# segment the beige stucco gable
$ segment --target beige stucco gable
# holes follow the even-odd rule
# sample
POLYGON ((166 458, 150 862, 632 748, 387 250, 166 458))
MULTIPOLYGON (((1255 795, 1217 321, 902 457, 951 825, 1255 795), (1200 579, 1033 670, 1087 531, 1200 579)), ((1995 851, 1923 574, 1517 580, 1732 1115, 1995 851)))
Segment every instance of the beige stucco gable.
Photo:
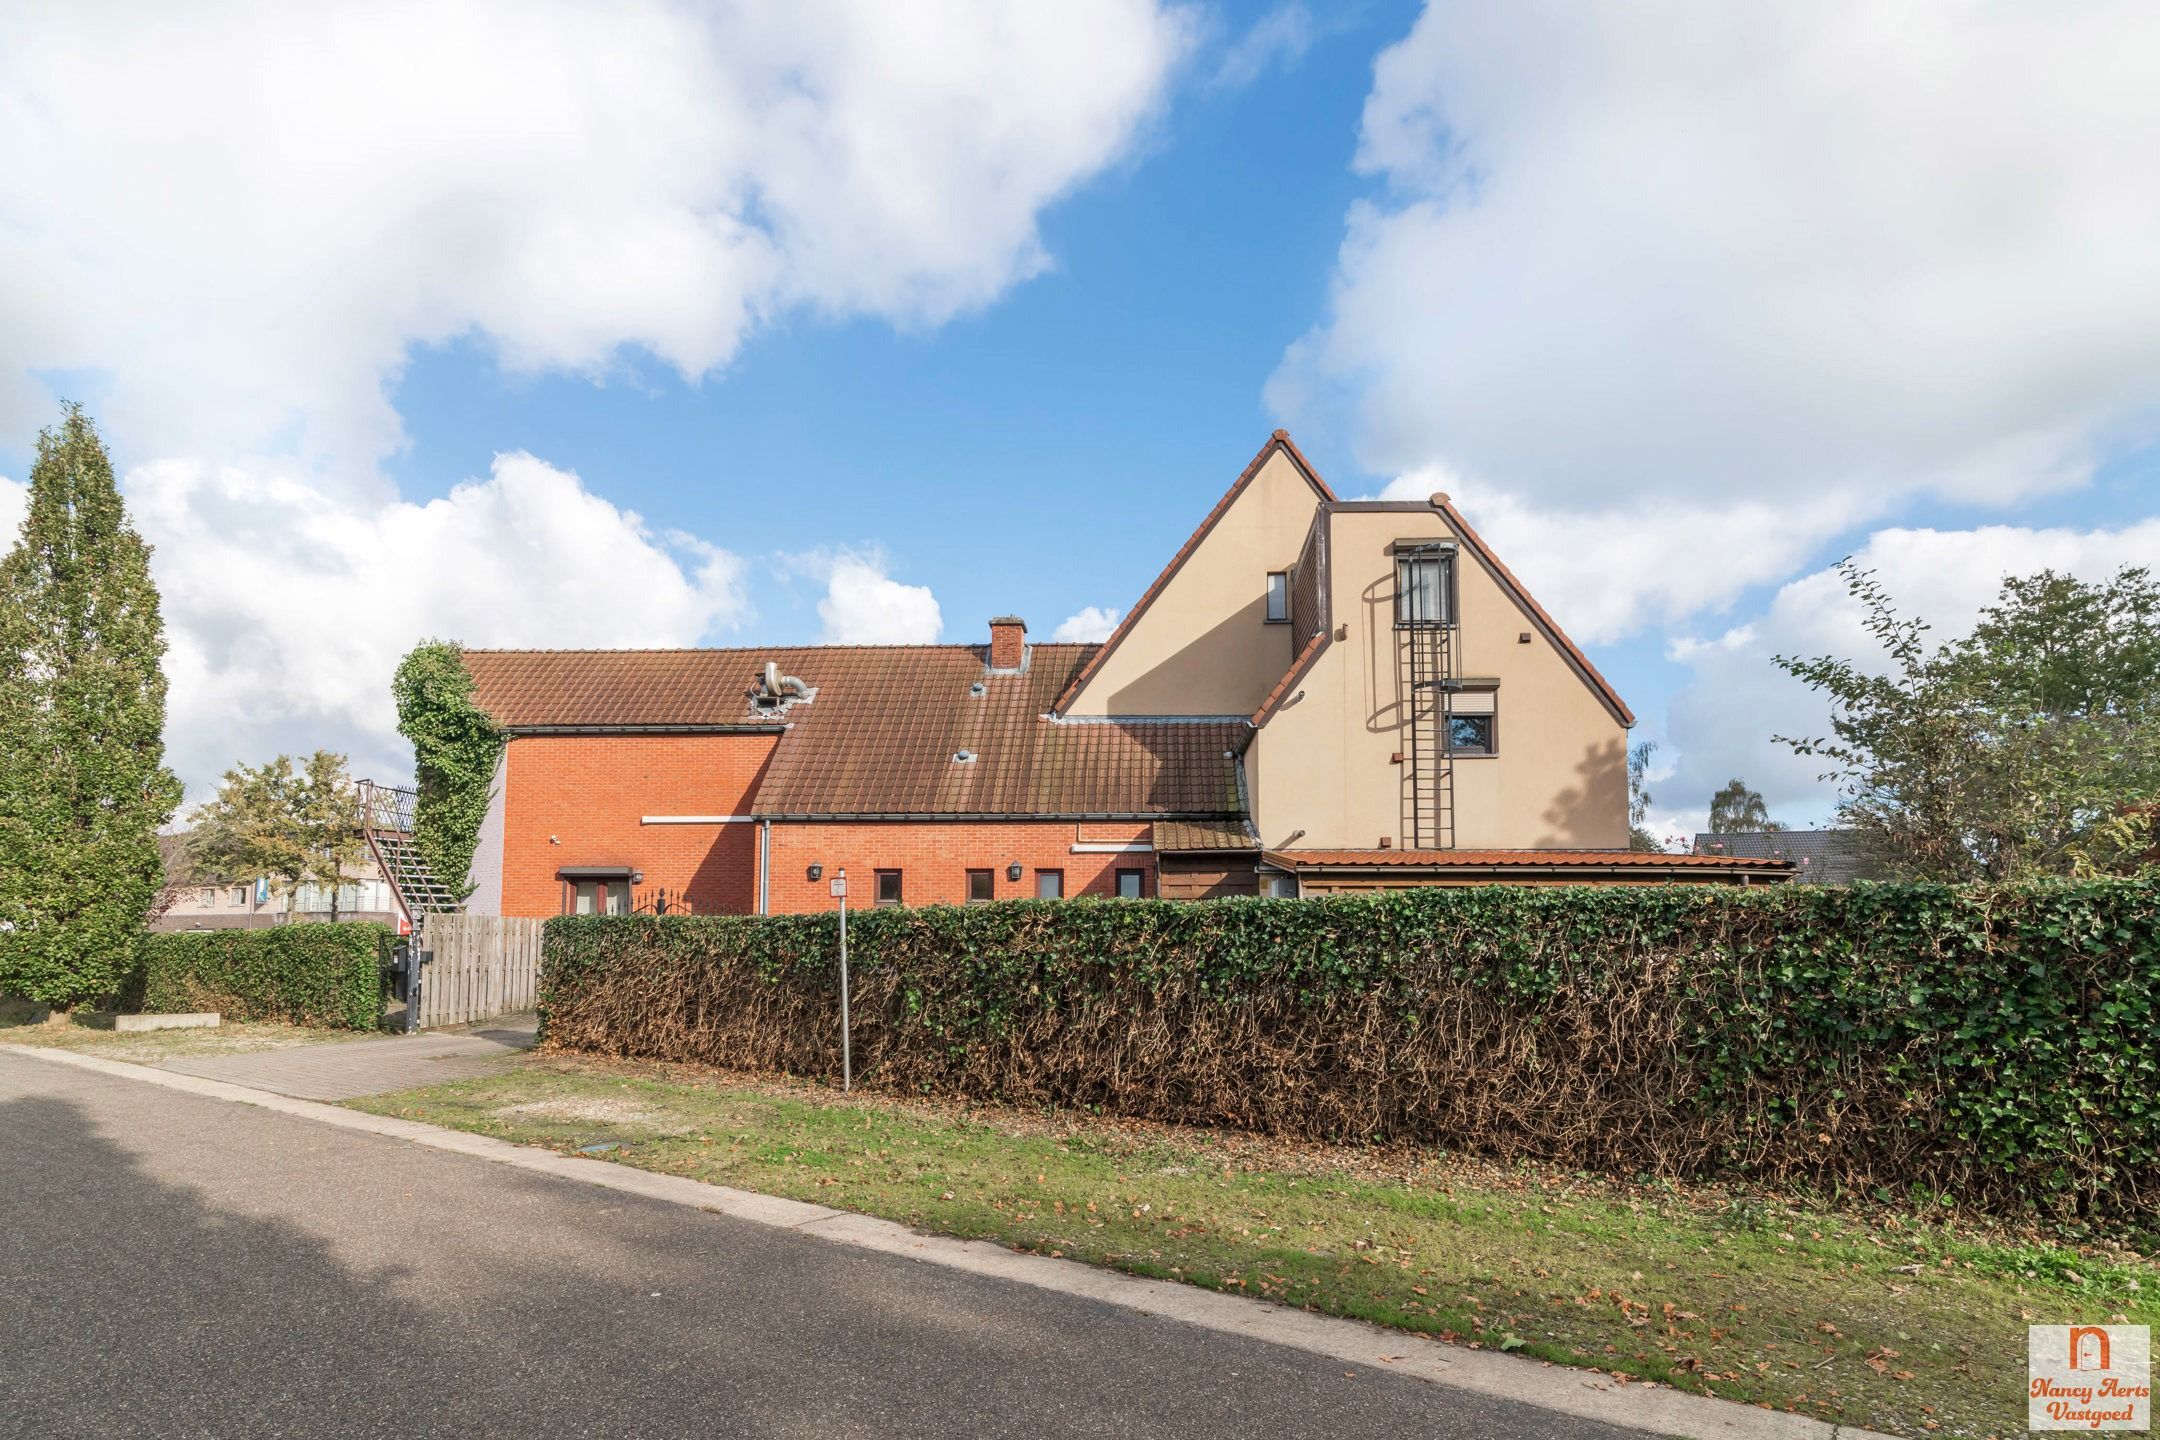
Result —
POLYGON ((1323 501, 1332 498, 1279 431, 1155 582, 1058 709, 1063 714, 1082 717, 1121 715, 1249 715, 1259 706, 1292 660, 1290 626, 1266 621, 1267 575, 1292 567, 1323 501))
POLYGON ((1450 513, 1430 506, 1351 504, 1329 512, 1328 564, 1334 629, 1329 642, 1256 732, 1245 758, 1252 815, 1265 846, 1357 849, 1407 845, 1401 756, 1408 748, 1402 633, 1395 628, 1395 544, 1442 540, 1459 545, 1454 674, 1489 682, 1497 738, 1496 753, 1452 760, 1452 849, 1625 848, 1627 841, 1626 712, 1548 619, 1450 513))

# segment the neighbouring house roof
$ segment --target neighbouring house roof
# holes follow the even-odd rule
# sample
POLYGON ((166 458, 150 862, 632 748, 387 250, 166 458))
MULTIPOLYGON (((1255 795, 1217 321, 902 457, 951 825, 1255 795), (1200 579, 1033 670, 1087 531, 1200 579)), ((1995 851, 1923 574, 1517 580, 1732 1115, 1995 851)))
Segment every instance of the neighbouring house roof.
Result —
POLYGON ((1215 852, 1234 850, 1258 850, 1259 844, 1246 822, 1238 817, 1214 820, 1157 822, 1153 827, 1153 846, 1158 853, 1215 852))
POLYGON ((631 651, 467 651, 478 703, 505 729, 514 732, 700 730, 778 733, 774 754, 752 802, 760 816, 1233 816, 1241 813, 1235 756, 1250 735, 1244 721, 1110 720, 1061 723, 1045 719, 1052 702, 1097 650, 1093 645, 1038 644, 1019 673, 991 673, 984 645, 838 646, 631 651), (778 717, 755 710, 750 694, 768 660, 816 691, 778 717))
POLYGON ((1642 865, 1716 868, 1734 866, 1781 868, 1786 862, 1778 859, 1590 849, 1530 849, 1440 850, 1387 848, 1383 849, 1282 850, 1268 852, 1271 857, 1302 865, 1341 866, 1511 865, 1566 866, 1642 865))
POLYGON ((1817 884, 1847 884, 1855 881, 1886 878, 1889 870, 1868 850, 1863 832, 1849 829, 1826 829, 1809 831, 1759 831, 1695 834, 1693 849, 1697 855, 1739 858, 1776 858, 1796 865, 1795 881, 1817 884))
POLYGON ((1392 849, 1270 850, 1264 857, 1272 863, 1298 870, 1397 869, 1455 870, 1594 870, 1640 868, 1711 873, 1760 872, 1767 877, 1785 875, 1792 867, 1782 859, 1583 849, 1488 849, 1431 850, 1392 849))
POLYGON ((1246 467, 1098 649, 1078 666, 1049 709, 1062 714, 1102 662, 1116 649, 1277 450, 1285 454, 1312 489, 1317 502, 1330 502, 1337 498, 1284 430, 1277 428, 1246 467))

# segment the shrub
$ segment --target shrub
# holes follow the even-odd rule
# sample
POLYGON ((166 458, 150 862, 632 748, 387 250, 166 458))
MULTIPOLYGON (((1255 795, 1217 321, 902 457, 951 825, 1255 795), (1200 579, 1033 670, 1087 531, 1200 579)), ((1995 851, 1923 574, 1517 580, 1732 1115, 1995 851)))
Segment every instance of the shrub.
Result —
POLYGON ((326 1027, 371 1030, 379 1026, 383 1000, 377 951, 389 928, 374 923, 303 923, 264 928, 153 934, 147 938, 139 974, 126 999, 148 1013, 215 1011, 235 1020, 269 1020, 326 1027))
MULTIPOLYGON (((1608 1170, 1944 1192, 1977 1206, 2073 1213, 2148 1211, 2160 1193, 2160 883, 2150 879, 2006 886, 1463 888, 1301 901, 1045 902, 869 911, 850 918, 856 1074, 883 1088, 1050 1105, 1312 1138, 1409 1140, 1608 1170)), ((541 1005, 550 1043, 601 1053, 829 1075, 839 1069, 834 917, 636 917, 554 919, 545 931, 541 1005)))

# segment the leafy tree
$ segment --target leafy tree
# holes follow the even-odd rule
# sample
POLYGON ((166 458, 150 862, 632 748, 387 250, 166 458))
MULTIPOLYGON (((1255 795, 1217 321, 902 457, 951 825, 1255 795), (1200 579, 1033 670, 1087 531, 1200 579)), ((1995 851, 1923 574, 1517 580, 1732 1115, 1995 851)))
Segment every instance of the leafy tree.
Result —
POLYGON ((349 869, 367 859, 366 845, 357 827, 357 799, 344 756, 320 749, 301 763, 284 754, 256 768, 243 765, 225 772, 215 797, 193 812, 189 851, 194 862, 233 878, 269 877, 285 886, 287 912, 295 906, 299 886, 312 883, 328 887, 332 919, 338 915, 338 889, 349 869))
POLYGON ((1748 787, 1741 778, 1735 777, 1714 795, 1710 805, 1708 828, 1711 833, 1730 833, 1768 831, 1783 828, 1769 818, 1766 805, 1760 793, 1748 787))
POLYGON ((1924 621, 1899 616, 1871 572, 1840 566, 1888 663, 1880 673, 1843 659, 1777 657, 1777 664, 1832 699, 1832 737, 1779 740, 1830 765, 1825 777, 1840 783, 1840 820, 1864 832, 1893 869, 1909 877, 1951 880, 2126 873, 2151 860, 2160 805, 2160 589, 2144 568, 2129 567, 2095 585, 2051 571, 2008 579, 1969 635, 1949 644, 1930 646, 1924 621))
POLYGON ((163 762, 166 683, 160 667, 165 645, 158 595, 149 571, 150 548, 129 524, 108 457, 89 416, 71 404, 59 424, 40 433, 20 540, 0 561, 0 987, 48 1005, 57 1013, 111 996, 131 969, 163 876, 157 836, 179 802, 182 788, 163 762))
POLYGON ((1649 763, 1657 748, 1656 742, 1644 741, 1628 748, 1627 757, 1629 801, 1630 850, 1640 852, 1662 852, 1665 848, 1662 842, 1645 828, 1648 809, 1655 800, 1646 787, 1646 774, 1649 763))
POLYGON ((469 890, 469 868, 489 803, 495 769, 503 744, 500 730, 473 699, 474 683, 457 643, 431 640, 421 643, 402 660, 392 680, 400 733, 414 744, 417 797, 412 840, 437 879, 461 897, 469 890))

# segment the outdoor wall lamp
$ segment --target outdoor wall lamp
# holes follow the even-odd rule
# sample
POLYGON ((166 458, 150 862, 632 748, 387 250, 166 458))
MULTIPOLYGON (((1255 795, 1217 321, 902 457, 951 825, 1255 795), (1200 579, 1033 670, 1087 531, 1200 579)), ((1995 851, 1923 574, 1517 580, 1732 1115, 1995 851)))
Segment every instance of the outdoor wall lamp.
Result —
POLYGON ((1017 882, 1022 878, 1023 868, 1019 862, 1013 862, 1008 865, 1006 873, 1009 881, 1017 882))
POLYGON ((812 863, 807 866, 807 878, 811 881, 819 881, 823 876, 823 865, 818 863, 812 863))

